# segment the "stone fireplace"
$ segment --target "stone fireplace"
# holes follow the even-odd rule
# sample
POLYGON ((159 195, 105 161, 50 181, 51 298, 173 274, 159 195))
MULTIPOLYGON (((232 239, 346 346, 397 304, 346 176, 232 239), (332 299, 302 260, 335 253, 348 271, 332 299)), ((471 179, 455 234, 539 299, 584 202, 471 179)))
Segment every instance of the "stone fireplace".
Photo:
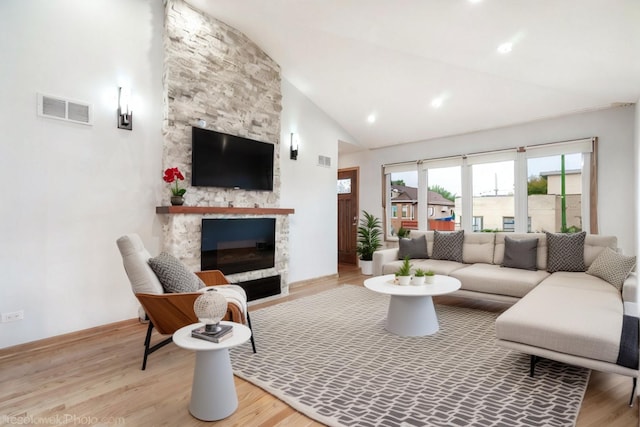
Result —
POLYGON ((164 250, 173 254, 184 262, 191 270, 196 271, 200 270, 201 264, 201 226, 203 218, 237 219, 242 218, 275 218, 276 222, 274 267, 248 271, 226 275, 230 281, 239 283, 280 276, 280 294, 284 295, 288 294, 288 236, 289 220, 288 215, 294 212, 290 209, 230 208, 187 207, 183 206, 179 207, 162 206, 157 208, 156 212, 161 214, 164 234, 164 250))
POLYGON ((167 188, 161 195, 161 206, 156 209, 163 224, 164 250, 173 254, 195 271, 200 269, 201 228, 202 218, 245 218, 268 217, 276 219, 275 256, 274 267, 229 275, 230 280, 239 282, 281 276, 281 294, 287 294, 289 215, 294 211, 279 208, 280 192, 280 140, 281 84, 280 67, 252 41, 239 31, 191 7, 181 0, 167 0, 165 10, 164 48, 165 52, 163 80, 165 102, 163 168, 178 167, 187 178, 182 183, 186 188, 185 207, 168 207, 170 193, 167 188), (274 176, 273 191, 250 191, 209 187, 191 187, 191 127, 202 121, 207 122, 204 128, 274 144, 274 176))

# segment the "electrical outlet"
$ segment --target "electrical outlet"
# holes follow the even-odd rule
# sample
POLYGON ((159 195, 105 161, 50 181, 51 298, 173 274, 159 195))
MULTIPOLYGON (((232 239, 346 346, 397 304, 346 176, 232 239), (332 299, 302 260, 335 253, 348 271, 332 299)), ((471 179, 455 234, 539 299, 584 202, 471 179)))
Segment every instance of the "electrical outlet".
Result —
POLYGON ((24 318, 24 310, 19 310, 12 312, 2 313, 1 318, 1 322, 4 323, 17 321, 25 319, 24 318))

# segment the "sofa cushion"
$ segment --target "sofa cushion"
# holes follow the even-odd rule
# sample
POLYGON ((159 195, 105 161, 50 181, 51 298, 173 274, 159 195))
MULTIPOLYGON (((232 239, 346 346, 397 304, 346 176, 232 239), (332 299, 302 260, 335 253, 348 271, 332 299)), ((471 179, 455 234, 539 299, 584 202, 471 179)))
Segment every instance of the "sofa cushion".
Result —
POLYGON ((496 239, 493 264, 500 265, 504 262, 505 238, 507 237, 514 239, 531 239, 536 238, 538 239, 537 252, 537 269, 546 271, 547 265, 547 244, 546 235, 543 233, 522 233, 500 232, 496 233, 496 239))
POLYGON ((418 237, 409 239, 410 238, 401 238, 398 242, 399 244, 398 259, 402 260, 406 257, 409 257, 411 259, 421 258, 425 259, 428 258, 427 245, 426 236, 423 235, 418 237))
POLYGON ((619 290, 621 290, 624 281, 635 266, 636 262, 636 257, 622 255, 607 247, 600 254, 593 262, 587 271, 588 274, 598 277, 608 282, 619 290))
POLYGON ((595 276, 589 275, 585 272, 555 272, 545 279, 540 285, 559 287, 565 287, 579 290, 583 290, 603 292, 615 294, 617 291, 607 282, 595 276))
POLYGON ((586 268, 584 260, 584 247, 586 232, 574 233, 570 234, 566 233, 553 233, 545 232, 547 239, 547 247, 548 251, 547 260, 547 271, 551 273, 559 271, 580 272, 584 272, 586 268))
POLYGON ((502 295, 520 298, 524 296, 533 289, 541 282, 549 276, 549 273, 543 270, 528 271, 489 264, 474 264, 454 271, 449 275, 461 281, 461 289, 472 291, 502 295))
POLYGON ((434 233, 434 240, 432 258, 438 260, 445 260, 459 262, 463 262, 463 254, 464 230, 460 230, 455 232, 440 232, 436 230, 434 233))
POLYGON ((149 264, 163 286, 165 292, 170 293, 195 292, 204 287, 204 283, 179 260, 170 254, 163 252, 156 257, 148 259, 149 264))
POLYGON ((463 262, 468 264, 479 263, 492 263, 493 261, 495 241, 495 233, 489 233, 480 232, 476 233, 468 233, 464 235, 463 244, 463 262))
POLYGON ((613 236, 607 236, 599 235, 587 234, 584 245, 584 258, 585 266, 589 267, 594 260, 595 260, 602 250, 607 247, 617 251, 617 237, 613 236))
POLYGON ((615 288, 600 279, 582 272, 556 272, 542 282, 527 295, 498 317, 496 321, 496 332, 497 338, 559 352, 612 363, 617 363, 623 316, 623 306, 620 294, 615 288))
POLYGON ((529 270, 537 270, 537 252, 538 240, 537 238, 527 239, 513 239, 506 235, 505 240, 504 258, 501 266, 529 270))

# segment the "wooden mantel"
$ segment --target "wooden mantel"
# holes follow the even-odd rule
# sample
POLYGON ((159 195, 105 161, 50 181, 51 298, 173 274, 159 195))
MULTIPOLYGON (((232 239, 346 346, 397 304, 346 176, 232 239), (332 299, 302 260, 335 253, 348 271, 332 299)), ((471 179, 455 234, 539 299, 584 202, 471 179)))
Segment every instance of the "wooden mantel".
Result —
POLYGON ((156 206, 156 214, 224 214, 247 215, 287 215, 294 214, 295 210, 287 208, 260 208, 238 207, 219 207, 197 206, 156 206))

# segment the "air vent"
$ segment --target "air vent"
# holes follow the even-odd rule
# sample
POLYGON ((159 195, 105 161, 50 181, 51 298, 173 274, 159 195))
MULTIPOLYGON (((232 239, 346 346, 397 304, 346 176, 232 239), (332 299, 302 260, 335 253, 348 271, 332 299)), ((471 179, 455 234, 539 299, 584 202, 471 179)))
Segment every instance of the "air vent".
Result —
POLYGON ((89 103, 68 100, 63 98, 40 94, 37 94, 37 111, 39 116, 88 125, 92 125, 92 107, 89 103))
POLYGON ((320 166, 327 167, 331 167, 331 158, 327 156, 319 155, 318 158, 318 165, 320 166))

